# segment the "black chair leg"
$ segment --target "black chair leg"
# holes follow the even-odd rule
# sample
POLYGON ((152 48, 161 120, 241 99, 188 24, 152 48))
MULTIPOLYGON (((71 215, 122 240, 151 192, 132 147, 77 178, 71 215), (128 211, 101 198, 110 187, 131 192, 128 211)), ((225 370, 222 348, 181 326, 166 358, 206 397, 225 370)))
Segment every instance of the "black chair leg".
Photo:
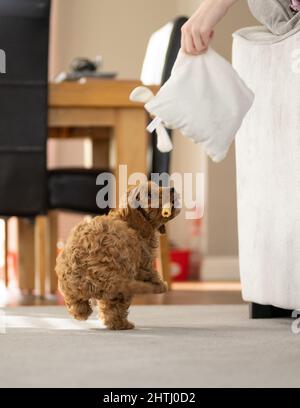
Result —
POLYGON ((270 305, 263 305, 255 303, 251 303, 250 306, 250 318, 253 319, 260 319, 281 318, 287 318, 287 317, 291 318, 292 316, 292 310, 284 309, 280 308, 270 305))

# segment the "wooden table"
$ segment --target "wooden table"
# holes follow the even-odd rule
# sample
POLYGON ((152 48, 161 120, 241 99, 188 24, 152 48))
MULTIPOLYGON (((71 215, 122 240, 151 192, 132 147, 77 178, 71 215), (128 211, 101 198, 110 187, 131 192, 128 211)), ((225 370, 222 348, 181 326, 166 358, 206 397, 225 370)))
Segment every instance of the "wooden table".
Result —
MULTIPOLYGON (((128 175, 134 172, 141 172, 147 175, 147 137, 146 132, 147 116, 142 104, 136 104, 129 101, 129 94, 136 87, 140 85, 140 81, 120 80, 89 80, 85 83, 69 82, 49 85, 49 108, 48 115, 49 137, 56 138, 67 138, 90 137, 93 142, 93 162, 94 166, 109 167, 108 157, 109 143, 112 140, 115 160, 115 171, 122 164, 127 164, 128 175)), ((45 245, 41 240, 40 231, 47 228, 43 217, 38 217, 36 232, 33 224, 25 220, 19 220, 19 276, 21 289, 32 290, 38 285, 40 294, 45 294, 45 277, 47 273, 43 268, 41 259, 35 263, 36 273, 34 273, 34 263, 35 253, 39 253, 39 247, 45 245), (34 234, 37 245, 34 250, 34 234), (41 278, 36 279, 37 275, 41 278)), ((56 284, 55 277, 50 272, 50 289, 54 290, 56 284)), ((48 267, 52 271, 54 267, 55 256, 51 255, 48 267)), ((55 243, 55 233, 52 239, 52 247, 55 243)), ((157 87, 152 87, 153 92, 157 91, 157 87)), ((116 172, 117 182, 118 186, 118 172, 116 172)), ((56 221, 52 219, 52 225, 56 221)))
POLYGON ((111 138, 114 142, 115 166, 116 170, 120 164, 127 164, 129 174, 133 172, 146 172, 146 161, 147 139, 145 130, 147 118, 143 105, 129 102, 129 94, 134 88, 140 85, 140 81, 102 80, 91 80, 83 84, 76 82, 67 82, 59 84, 50 84, 49 93, 49 119, 50 137, 60 138, 89 136, 93 140, 94 148, 94 164, 108 165, 107 140, 111 138))

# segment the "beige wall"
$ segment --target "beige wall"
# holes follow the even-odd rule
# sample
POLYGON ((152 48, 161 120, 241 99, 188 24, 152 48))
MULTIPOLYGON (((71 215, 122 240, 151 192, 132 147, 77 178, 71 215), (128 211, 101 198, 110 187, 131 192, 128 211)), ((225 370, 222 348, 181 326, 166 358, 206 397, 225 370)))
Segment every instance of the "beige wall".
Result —
MULTIPOLYGON (((51 77, 67 67, 74 56, 82 56, 93 57, 98 54, 104 56, 105 70, 118 70, 122 78, 135 78, 139 75, 147 42, 150 35, 154 30, 179 14, 191 15, 198 6, 202 0, 52 0, 52 13, 54 28, 51 32, 52 37, 50 73, 51 77)), ((239 27, 255 24, 255 20, 250 14, 247 8, 246 0, 240 0, 232 9, 217 28, 214 43, 215 49, 230 59, 231 51, 231 33, 239 27)))
POLYGON ((182 15, 186 15, 188 16, 192 15, 197 8, 201 2, 203 0, 177 0, 177 13, 182 15))
POLYGON ((53 62, 51 66, 51 77, 58 72, 67 68, 71 60, 77 56, 93 57, 99 53, 103 56, 105 70, 117 70, 122 78, 130 79, 139 77, 142 63, 148 39, 151 33, 176 15, 176 0, 54 0, 53 9, 53 16, 56 35, 52 38, 55 42, 51 48, 51 57, 53 62))

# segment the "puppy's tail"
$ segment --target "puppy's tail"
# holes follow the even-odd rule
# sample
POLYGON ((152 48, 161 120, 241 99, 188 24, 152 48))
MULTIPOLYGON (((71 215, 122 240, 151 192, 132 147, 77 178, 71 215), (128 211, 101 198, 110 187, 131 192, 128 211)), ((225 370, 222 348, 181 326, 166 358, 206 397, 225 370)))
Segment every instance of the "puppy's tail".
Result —
POLYGON ((152 283, 148 282, 134 280, 126 283, 124 290, 126 293, 126 291, 130 293, 131 294, 146 294, 157 293, 161 293, 166 292, 159 287, 161 286, 153 285, 152 283))
POLYGON ((81 301, 71 302, 66 302, 69 313, 76 319, 79 320, 87 320, 90 315, 91 315, 93 311, 91 305, 89 301, 79 300, 81 301))

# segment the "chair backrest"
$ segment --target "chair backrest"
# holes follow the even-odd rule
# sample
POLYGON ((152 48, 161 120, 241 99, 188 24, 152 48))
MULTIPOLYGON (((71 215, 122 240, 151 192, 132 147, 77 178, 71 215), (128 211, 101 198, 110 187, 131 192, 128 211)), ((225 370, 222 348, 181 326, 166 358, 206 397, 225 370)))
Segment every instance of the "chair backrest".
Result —
POLYGON ((0 75, 0 215, 8 216, 12 215, 23 216, 31 216, 42 213, 46 210, 46 194, 47 190, 46 175, 47 108, 48 51, 50 0, 0 0, 0 48, 6 53, 6 73, 0 75))
MULTIPOLYGON (((172 22, 167 23, 164 27, 157 31, 150 37, 142 70, 141 77, 141 81, 146 85, 162 85, 169 79, 175 61, 181 45, 181 28, 188 18, 183 16, 177 18, 172 22)), ((157 140, 156 135, 154 134, 151 141, 152 151, 152 162, 151 171, 154 173, 169 173, 170 153, 162 153, 156 148, 157 140)))

